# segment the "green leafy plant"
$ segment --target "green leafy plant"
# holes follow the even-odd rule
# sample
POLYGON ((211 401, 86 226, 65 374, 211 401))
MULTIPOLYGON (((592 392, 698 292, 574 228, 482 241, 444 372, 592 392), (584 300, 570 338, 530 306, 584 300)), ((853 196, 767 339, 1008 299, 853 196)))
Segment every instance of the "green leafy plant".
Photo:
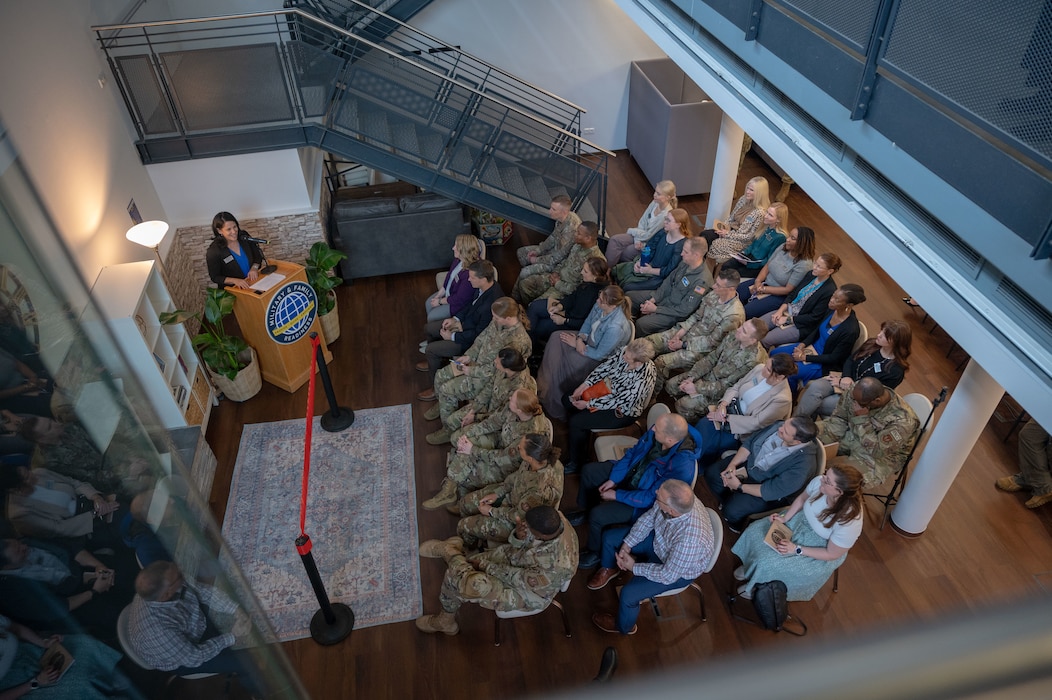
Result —
POLYGON ((232 312, 236 296, 224 289, 210 288, 206 290, 206 297, 203 317, 198 313, 181 310, 159 314, 159 319, 162 324, 182 323, 191 318, 197 318, 201 323, 202 332, 193 338, 192 343, 200 354, 202 360, 210 370, 233 381, 238 373, 247 366, 250 360, 240 357, 248 348, 247 343, 240 337, 226 333, 223 323, 224 318, 232 312))
POLYGON ((340 261, 347 258, 346 254, 340 251, 334 250, 325 242, 319 241, 312 245, 305 263, 305 268, 308 281, 317 294, 319 307, 318 311, 319 315, 325 315, 331 312, 335 305, 335 288, 343 283, 343 279, 334 275, 333 270, 340 261))

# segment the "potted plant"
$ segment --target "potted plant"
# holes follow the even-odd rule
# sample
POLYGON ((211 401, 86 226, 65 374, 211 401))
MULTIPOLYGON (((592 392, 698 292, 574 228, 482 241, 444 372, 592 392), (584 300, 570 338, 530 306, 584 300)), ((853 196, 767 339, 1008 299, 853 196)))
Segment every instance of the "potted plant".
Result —
POLYGON ((306 275, 318 298, 318 314, 326 343, 334 342, 340 335, 340 330, 335 289, 343 283, 343 279, 335 275, 333 271, 336 265, 348 256, 344 253, 333 249, 323 241, 318 241, 312 245, 305 263, 306 275))
POLYGON ((261 390, 261 374, 255 351, 240 337, 228 334, 224 328, 224 319, 232 312, 235 300, 234 295, 224 289, 210 288, 206 290, 206 297, 203 315, 187 311, 179 310, 160 314, 159 319, 162 324, 182 323, 191 318, 197 318, 201 324, 201 332, 191 340, 207 369, 217 389, 233 401, 246 401, 261 390))

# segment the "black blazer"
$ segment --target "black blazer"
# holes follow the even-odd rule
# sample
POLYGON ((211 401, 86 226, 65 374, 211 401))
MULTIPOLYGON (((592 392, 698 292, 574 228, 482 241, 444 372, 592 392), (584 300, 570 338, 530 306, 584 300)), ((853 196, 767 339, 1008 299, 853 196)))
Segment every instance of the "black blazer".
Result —
MULTIPOLYGON (((831 275, 805 302, 800 312, 792 319, 798 330, 801 340, 816 330, 821 322, 830 312, 828 305, 829 301, 838 286, 831 275)), ((798 285, 786 297, 785 304, 792 301, 802 289, 815 279, 813 272, 808 272, 798 285)))
POLYGON ((464 330, 456 333, 455 340, 463 350, 468 349, 492 320, 492 311, 491 307, 494 302, 505 295, 499 283, 495 283, 477 299, 462 310, 457 316, 464 330))
MULTIPOLYGON (((244 279, 246 276, 228 249, 225 239, 221 236, 216 236, 206 252, 206 262, 210 279, 221 288, 225 287, 224 280, 228 277, 244 279)), ((246 240, 249 234, 240 230, 238 237, 242 250, 248 254, 250 265, 261 265, 263 258, 262 252, 256 243, 246 240)))
MULTIPOLYGON (((808 363, 818 363, 822 365, 822 374, 826 375, 831 371, 841 368, 850 356, 852 348, 859 336, 860 326, 853 310, 844 321, 834 329, 825 344, 823 354, 819 355, 810 355, 805 358, 808 363)), ((813 332, 806 337, 801 339, 805 346, 812 345, 819 337, 820 322, 813 332)))

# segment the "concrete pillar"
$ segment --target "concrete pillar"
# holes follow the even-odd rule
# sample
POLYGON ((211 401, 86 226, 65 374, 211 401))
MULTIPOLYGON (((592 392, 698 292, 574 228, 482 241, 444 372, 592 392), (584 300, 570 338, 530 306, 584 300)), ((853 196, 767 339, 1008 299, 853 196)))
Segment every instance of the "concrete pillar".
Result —
POLYGON ((734 202, 734 189, 739 169, 742 146, 745 134, 742 128, 724 113, 721 123, 709 196, 709 202, 706 218, 706 228, 711 228, 715 219, 726 219, 734 202))
POLYGON ((924 532, 1001 399, 1004 390, 975 360, 969 360, 961 379, 938 416, 938 422, 914 467, 901 496, 889 517, 897 531, 908 536, 920 534, 924 532))

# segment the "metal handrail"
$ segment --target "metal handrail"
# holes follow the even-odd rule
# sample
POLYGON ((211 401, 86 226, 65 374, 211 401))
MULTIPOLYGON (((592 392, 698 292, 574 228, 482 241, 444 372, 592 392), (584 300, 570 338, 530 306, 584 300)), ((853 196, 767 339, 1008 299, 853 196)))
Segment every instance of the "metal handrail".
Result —
MULTIPOLYGON (((615 154, 587 140, 576 134, 537 116, 529 114, 498 98, 480 91, 476 88, 453 77, 445 75, 426 66, 410 60, 383 46, 297 8, 175 20, 163 20, 112 25, 95 25, 90 28, 99 35, 103 32, 117 32, 130 29, 146 29, 160 27, 176 27, 188 24, 198 24, 210 22, 232 21, 286 16, 292 14, 325 27, 352 40, 363 43, 397 60, 410 65, 415 69, 427 72, 442 80, 450 82, 465 90, 521 116, 531 122, 536 122, 596 151, 616 158, 615 154)), ((111 42, 119 39, 117 35, 106 38, 111 42)), ((104 42, 103 37, 98 36, 100 43, 104 42)))

